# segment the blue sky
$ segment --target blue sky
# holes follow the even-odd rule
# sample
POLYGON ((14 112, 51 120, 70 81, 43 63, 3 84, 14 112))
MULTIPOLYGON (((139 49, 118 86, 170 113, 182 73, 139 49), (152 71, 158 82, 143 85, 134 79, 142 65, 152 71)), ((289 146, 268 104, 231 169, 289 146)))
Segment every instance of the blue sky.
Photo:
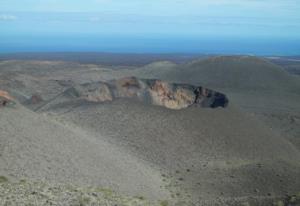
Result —
POLYGON ((222 52, 222 48, 218 48, 213 44, 218 43, 220 47, 224 46, 224 52, 247 53, 257 53, 254 46, 256 43, 259 50, 263 49, 267 53, 277 53, 282 50, 288 51, 292 54, 300 54, 299 41, 300 37, 300 4, 298 0, 0 0, 0 52, 8 51, 45 50, 86 50, 109 51, 165 52, 222 52), (231 44, 240 48, 225 49, 231 44), (174 46, 177 42, 180 47, 186 46, 181 50, 174 46), (248 51, 244 48, 252 46, 253 48, 248 51), (192 48, 194 44, 198 48, 192 48))

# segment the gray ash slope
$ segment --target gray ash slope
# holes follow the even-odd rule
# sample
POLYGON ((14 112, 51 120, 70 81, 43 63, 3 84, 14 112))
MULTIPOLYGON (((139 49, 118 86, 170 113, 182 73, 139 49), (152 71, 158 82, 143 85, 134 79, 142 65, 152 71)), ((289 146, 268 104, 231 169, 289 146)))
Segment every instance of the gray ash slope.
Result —
MULTIPOLYGON (((283 195, 283 191, 297 192, 299 185, 298 179, 300 168, 299 162, 300 152, 289 142, 259 123, 255 117, 245 114, 233 105, 226 108, 213 109, 194 107, 176 110, 172 110, 162 107, 148 105, 129 97, 135 97, 138 78, 125 78, 113 83, 122 87, 117 90, 118 95, 127 98, 118 98, 113 101, 103 101, 111 98, 106 91, 98 92, 88 84, 74 92, 74 88, 70 88, 75 95, 76 103, 68 91, 64 96, 69 101, 64 101, 59 98, 59 103, 54 102, 42 111, 53 114, 62 121, 71 122, 84 130, 102 134, 112 143, 126 149, 136 156, 161 168, 166 178, 170 178, 169 190, 174 194, 180 193, 185 200, 188 196, 195 202, 200 203, 203 199, 213 201, 223 193, 225 199, 233 195, 238 197, 251 196, 267 197, 268 195, 277 196, 283 195), (126 91, 121 92, 125 84, 126 91), (131 85, 135 85, 133 93, 131 85), (85 98, 78 101, 80 96, 85 98), (255 176, 260 172, 260 177, 255 176), (262 180, 266 184, 261 184, 262 180)), ((166 87, 159 87, 161 93, 167 97, 166 87)), ((104 83, 95 83, 96 88, 102 87, 104 83)))
POLYGON ((158 170, 130 154, 125 150, 110 143, 98 133, 91 133, 76 126, 60 122, 46 115, 40 115, 25 108, 18 104, 0 108, 1 113, 0 118, 0 135, 1 139, 0 156, 0 175, 13 180, 18 180, 22 179, 36 181, 45 181, 86 186, 97 186, 103 188, 108 188, 124 194, 135 196, 141 195, 151 199, 167 199, 169 192, 161 187, 164 183, 158 170))
MULTIPOLYGON (((84 177, 83 182, 78 178, 78 184, 88 183, 97 177, 96 185, 105 185, 111 180, 113 188, 123 192, 134 193, 138 195, 139 191, 153 198, 161 198, 160 194, 171 193, 172 198, 181 201, 193 203, 197 205, 231 205, 239 200, 246 201, 253 199, 273 198, 283 196, 287 193, 296 193, 299 189, 300 163, 299 149, 276 130, 272 130, 251 111, 245 112, 247 106, 257 107, 264 112, 276 113, 280 109, 287 109, 299 112, 298 98, 296 88, 297 80, 285 73, 268 76, 266 80, 268 87, 260 84, 262 80, 252 73, 252 83, 237 80, 239 72, 234 75, 234 70, 245 69, 245 73, 256 71, 244 67, 252 62, 251 68, 257 66, 257 60, 250 57, 220 57, 208 60, 221 65, 215 70, 222 70, 221 73, 229 73, 226 81, 220 83, 214 72, 209 73, 209 67, 206 74, 195 63, 193 71, 186 76, 182 73, 175 75, 176 79, 171 79, 172 75, 163 76, 164 63, 155 63, 147 67, 147 74, 140 68, 130 68, 119 70, 100 67, 96 65, 76 65, 74 69, 68 63, 46 62, 4 62, 0 63, 1 79, 0 84, 29 108, 36 108, 29 99, 36 93, 42 97, 33 99, 41 101, 39 106, 46 104, 38 114, 21 107, 16 109, 5 109, 0 122, 1 126, 2 156, 0 157, 5 173, 18 177, 26 176, 37 179, 49 179, 59 181, 73 182, 77 177, 84 177), (230 105, 225 108, 206 108, 190 107, 178 110, 173 110, 133 100, 132 98, 118 98, 113 101, 92 102, 63 95, 68 88, 85 83, 104 81, 132 75, 205 86, 217 88, 229 97, 230 105), (67 160, 73 162, 79 161, 77 166, 85 169, 77 171, 75 178, 62 164, 67 160), (36 165, 44 164, 45 159, 53 163, 46 172, 36 165), (238 62, 239 68, 221 67, 228 61, 238 62), (109 163, 104 158, 111 155, 110 160, 116 163, 105 169, 100 165, 109 163), (57 156, 48 153, 45 145, 58 153, 68 153, 57 156), (143 179, 145 172, 151 172, 151 183, 143 179), (123 155, 128 158, 121 168, 117 167, 123 155), (280 87, 281 98, 284 94, 287 99, 281 99, 274 95, 280 87), (131 165, 138 163, 139 167, 136 171, 132 171, 131 165), (150 70, 156 66, 155 78, 150 70), (55 121, 58 129, 48 122, 55 121), (229 82, 239 81, 236 89, 234 84, 229 82), (61 149, 55 149, 62 140, 61 149), (25 160, 29 166, 19 163, 25 160), (43 130, 33 131, 40 126, 43 130), (16 94, 26 94, 21 98, 16 94), (161 186, 162 191, 154 191, 161 186), (93 144, 88 143, 92 137, 93 144), (28 117, 24 121, 20 117, 28 117), (137 178, 130 182, 137 174, 137 178), (36 64, 36 69, 31 68, 36 64), (34 125, 30 123, 32 118, 34 125)), ((168 63, 167 73, 192 64, 176 65, 168 63)), ((273 69, 262 66, 259 71, 266 74, 273 73, 273 69)), ((258 65, 263 65, 259 59, 258 65)))
POLYGON ((208 199, 212 201, 224 195, 221 199, 230 197, 259 196, 264 197, 269 193, 273 196, 279 196, 284 195, 284 191, 296 192, 300 186, 297 180, 300 174, 299 151, 287 141, 260 124, 255 118, 244 114, 236 108, 230 106, 225 109, 201 109, 193 107, 181 110, 171 110, 161 107, 145 105, 140 102, 124 99, 120 99, 111 103, 81 105, 70 111, 70 107, 60 107, 55 111, 56 115, 64 121, 71 121, 85 130, 103 134, 111 142, 129 150, 133 154, 144 160, 152 163, 163 169, 163 173, 171 179, 171 190, 179 190, 180 195, 191 195, 195 202, 208 199))
POLYGON ((144 77, 145 76, 159 78, 164 80, 180 82, 187 82, 191 84, 197 84, 223 92, 227 95, 231 103, 237 105, 245 111, 257 116, 264 123, 282 137, 287 139, 300 149, 300 130, 300 80, 299 76, 290 74, 282 67, 274 64, 266 59, 250 56, 221 56, 198 60, 181 65, 169 66, 169 63, 165 64, 167 69, 164 69, 164 63, 148 65, 136 71, 136 75, 144 77))
POLYGON ((154 64, 143 67, 141 74, 147 70, 147 74, 154 75, 158 78, 178 82, 183 82, 200 85, 211 88, 220 89, 247 90, 256 90, 260 89, 267 90, 283 90, 299 92, 299 79, 288 73, 282 68, 280 66, 276 65, 265 59, 249 56, 220 56, 216 57, 213 57, 197 60, 180 65, 172 66, 168 63, 154 64), (164 69, 165 67, 170 69, 164 69))

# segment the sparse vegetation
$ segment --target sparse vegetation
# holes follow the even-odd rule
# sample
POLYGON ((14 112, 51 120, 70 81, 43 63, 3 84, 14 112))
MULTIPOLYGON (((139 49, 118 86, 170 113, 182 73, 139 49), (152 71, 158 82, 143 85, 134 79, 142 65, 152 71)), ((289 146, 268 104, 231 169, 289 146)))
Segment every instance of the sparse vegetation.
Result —
POLYGON ((91 202, 91 198, 87 196, 82 196, 80 197, 79 198, 79 202, 80 206, 84 206, 89 204, 91 202))
POLYGON ((94 205, 119 206, 169 206, 168 201, 164 200, 163 201, 153 202, 147 201, 144 196, 138 196, 134 197, 126 196, 118 194, 113 191, 109 189, 90 187, 80 187, 73 185, 53 184, 42 182, 33 182, 26 180, 22 180, 18 182, 8 182, 7 178, 3 176, 0 176, 1 182, 7 182, 7 184, 0 184, 0 205, 62 205, 71 206, 75 205, 80 206, 90 206, 94 205))
POLYGON ((142 200, 145 200, 145 197, 143 196, 136 196, 135 198, 142 200))
POLYGON ((107 196, 112 196, 114 192, 110 189, 104 188, 96 188, 96 191, 100 192, 107 196))
MULTIPOLYGON (((299 115, 299 97, 285 92, 285 82, 291 82, 291 78, 269 64, 251 57, 215 57, 185 64, 173 65, 166 72, 165 63, 159 63, 154 71, 149 64, 146 72, 173 73, 166 76, 158 74, 156 78, 169 82, 164 84, 157 80, 148 80, 155 77, 145 75, 142 80, 139 73, 143 68, 128 67, 124 69, 105 67, 98 65, 80 65, 63 62, 1 62, 1 84, 15 95, 17 105, 13 108, 2 108, 0 116, 1 125, 0 134, 5 149, 0 154, 1 163, 0 167, 4 172, 0 178, 0 205, 54 205, 90 206, 95 205, 120 206, 191 206, 203 201, 211 205, 216 201, 220 206, 225 201, 233 201, 240 205, 257 205, 264 201, 273 206, 294 206, 299 204, 300 194, 287 197, 276 196, 289 193, 299 188, 298 180, 299 158, 295 149, 290 143, 279 136, 286 137, 294 143, 293 135, 298 135, 299 115), (173 111, 150 105, 149 90, 169 99, 169 92, 174 93, 178 99, 184 100, 186 92, 175 92, 179 88, 194 92, 196 85, 207 86, 228 93, 234 104, 226 109, 208 110, 195 107, 173 111), (97 97, 109 98, 103 92, 103 83, 106 79, 112 91, 122 91, 127 88, 124 96, 131 95, 131 91, 144 91, 145 86, 145 104, 134 98, 117 98, 110 103, 102 103, 97 97), (15 181, 16 177, 31 177, 37 180, 48 180, 53 183, 33 183, 28 180, 15 181), (108 186, 113 189, 84 186, 89 183, 108 186), (22 101, 37 93, 41 94, 43 98, 35 96, 25 103, 22 101), (109 79, 118 79, 127 75, 132 77, 116 82, 109 79), (246 107, 250 114, 245 113, 240 107, 246 107), (280 125, 292 125, 290 130, 280 125), (121 195, 117 192, 123 192, 134 196, 121 195), (243 69, 242 78, 238 79, 241 69, 243 69), (87 97, 91 102, 84 101, 82 97, 87 97), (277 133, 277 127, 284 132, 277 133), (272 75, 265 80, 263 76, 272 75), (73 87, 79 90, 68 90, 73 87), (98 105, 91 100, 99 101, 98 105), (42 99, 42 104, 36 104, 42 99), (273 127, 270 132, 268 126, 273 127), (61 184, 54 183, 59 180, 61 184)), ((196 92, 208 96, 207 90, 198 88, 196 92)), ((299 87, 292 86, 297 92, 299 87)))
POLYGON ((288 196, 285 198, 277 200, 273 202, 273 206, 296 206, 300 205, 300 191, 298 194, 294 195, 288 196))
POLYGON ((169 204, 167 200, 164 200, 160 202, 160 206, 168 206, 169 204))
POLYGON ((272 205, 276 206, 285 206, 284 202, 281 200, 278 201, 272 205))
POLYGON ((4 176, 0 176, 0 183, 8 182, 8 179, 4 176))

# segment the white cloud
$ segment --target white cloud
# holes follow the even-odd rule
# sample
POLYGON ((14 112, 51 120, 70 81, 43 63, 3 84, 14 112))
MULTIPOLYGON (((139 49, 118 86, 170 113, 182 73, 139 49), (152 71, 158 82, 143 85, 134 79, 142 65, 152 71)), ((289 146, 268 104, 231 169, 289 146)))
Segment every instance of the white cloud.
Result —
POLYGON ((0 21, 13 21, 17 19, 17 17, 13 15, 4 14, 0 14, 0 21))

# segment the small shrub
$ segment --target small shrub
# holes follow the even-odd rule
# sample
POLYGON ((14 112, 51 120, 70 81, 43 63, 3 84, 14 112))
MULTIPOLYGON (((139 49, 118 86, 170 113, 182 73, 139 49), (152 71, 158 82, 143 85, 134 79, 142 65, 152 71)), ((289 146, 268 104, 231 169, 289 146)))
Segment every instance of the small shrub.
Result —
POLYGON ((81 197, 79 198, 79 202, 80 206, 84 206, 89 204, 91 200, 91 198, 86 196, 81 197))
POLYGON ((8 179, 4 176, 0 176, 0 183, 8 182, 8 179))
POLYGON ((169 205, 167 200, 164 200, 160 202, 160 206, 168 206, 169 205))
POLYGON ((141 200, 145 200, 145 197, 141 196, 137 196, 136 198, 141 200))
POLYGON ((278 201, 273 205, 276 206, 284 206, 285 205, 283 201, 281 200, 279 201, 278 201))
POLYGON ((105 188, 97 188, 96 191, 99 192, 100 192, 106 196, 109 197, 114 195, 114 192, 112 190, 105 188))

